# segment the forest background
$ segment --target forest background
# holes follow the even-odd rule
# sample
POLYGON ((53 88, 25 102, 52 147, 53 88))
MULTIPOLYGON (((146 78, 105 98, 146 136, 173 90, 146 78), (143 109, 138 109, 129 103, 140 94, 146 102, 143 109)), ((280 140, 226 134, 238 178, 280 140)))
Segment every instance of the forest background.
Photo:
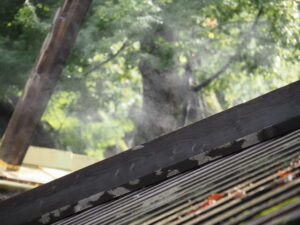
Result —
MULTIPOLYGON (((291 0, 119 0, 94 0, 91 8, 61 77, 34 136, 32 144, 42 146, 61 149, 103 158, 110 156, 196 121, 214 114, 300 79, 300 2, 291 0)), ((2 0, 0 4, 0 136, 3 134, 18 98, 22 95, 22 90, 49 29, 55 13, 61 2, 50 0, 2 0)))

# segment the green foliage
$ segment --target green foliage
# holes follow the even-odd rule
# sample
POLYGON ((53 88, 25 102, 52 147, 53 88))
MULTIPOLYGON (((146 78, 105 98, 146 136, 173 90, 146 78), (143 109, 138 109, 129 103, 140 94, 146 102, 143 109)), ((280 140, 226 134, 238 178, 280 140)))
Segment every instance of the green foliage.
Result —
MULTIPOLYGON (((36 7, 29 1, 13 1, 1 1, 1 9, 6 11, 0 13, 1 28, 0 39, 0 84, 0 96, 8 96, 19 95, 21 89, 22 89, 27 78, 28 73, 32 66, 46 33, 50 26, 49 20, 44 20, 37 16, 36 11, 36 7)), ((49 13, 50 9, 46 12, 49 13)))
MULTIPOLYGON (((103 158, 105 150, 113 147, 119 151, 125 150, 130 144, 130 137, 134 128, 133 120, 137 112, 142 106, 142 79, 138 69, 140 60, 148 59, 160 69, 175 64, 180 74, 184 74, 184 66, 188 60, 192 63, 195 82, 200 83, 214 74, 232 57, 236 55, 235 59, 221 77, 210 84, 202 92, 211 110, 216 112, 240 103, 299 79, 300 41, 299 33, 300 25, 299 2, 290 0, 247 0, 243 1, 233 0, 209 0, 94 0, 91 10, 77 41, 55 93, 52 98, 43 119, 53 127, 58 147, 103 158), (155 26, 166 25, 174 34, 174 39, 171 43, 160 36, 153 37, 155 26), (143 42, 147 37, 155 42, 155 54, 144 49, 143 42), (251 30, 258 12, 262 8, 263 12, 255 29, 251 30), (242 44, 249 35, 252 35, 246 43, 242 44)), ((6 0, 0 2, 0 93, 1 97, 20 95, 29 71, 33 64, 43 40, 51 24, 51 19, 60 2, 32 0, 30 1, 6 0)))

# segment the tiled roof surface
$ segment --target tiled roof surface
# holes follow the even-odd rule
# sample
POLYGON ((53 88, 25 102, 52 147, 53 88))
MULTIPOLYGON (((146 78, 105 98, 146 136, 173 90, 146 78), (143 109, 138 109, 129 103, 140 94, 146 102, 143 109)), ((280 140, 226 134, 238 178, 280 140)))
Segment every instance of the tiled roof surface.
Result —
POLYGON ((217 160, 199 168, 179 175, 138 191, 132 192, 125 196, 107 203, 99 205, 65 219, 56 222, 55 225, 110 224, 186 224, 268 224, 271 220, 273 224, 285 224, 296 220, 299 221, 300 215, 300 129, 283 137, 270 140, 246 149, 239 153, 217 160))
POLYGON ((294 83, 185 127, 133 148, 125 152, 92 165, 4 201, 0 203, 0 225, 41 224, 135 224, 250 224, 261 224, 279 219, 293 219, 298 220, 295 224, 299 224, 299 179, 300 94, 300 81, 294 83))

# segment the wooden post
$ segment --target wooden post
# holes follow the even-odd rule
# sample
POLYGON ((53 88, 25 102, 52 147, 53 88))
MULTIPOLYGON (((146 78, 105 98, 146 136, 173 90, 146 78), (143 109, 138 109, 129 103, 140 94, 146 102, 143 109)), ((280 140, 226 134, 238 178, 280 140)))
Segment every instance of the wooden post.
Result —
POLYGON ((59 77, 62 72, 66 59, 69 54, 78 33, 83 20, 91 4, 92 0, 64 0, 61 7, 57 11, 50 31, 44 42, 37 60, 26 83, 24 90, 23 95, 19 101, 6 129, 0 151, 0 164, 7 169, 17 170, 21 164, 31 141, 32 136, 36 126, 40 119, 45 109, 59 77))

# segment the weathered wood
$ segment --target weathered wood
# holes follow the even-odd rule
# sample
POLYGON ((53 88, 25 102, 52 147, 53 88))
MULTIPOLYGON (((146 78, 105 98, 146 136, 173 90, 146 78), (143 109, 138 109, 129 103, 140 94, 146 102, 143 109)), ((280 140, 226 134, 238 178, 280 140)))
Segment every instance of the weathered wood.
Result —
POLYGON ((0 159, 5 166, 12 169, 17 169, 17 165, 21 164, 31 140, 34 130, 44 111, 58 79, 63 69, 67 57, 75 40, 83 20, 87 12, 92 0, 64 0, 61 7, 57 12, 53 22, 52 28, 45 40, 39 56, 26 84, 22 98, 19 101, 14 112, 4 135, 0 151, 0 159))
POLYGON ((0 217, 2 225, 26 224, 34 224, 34 222, 52 222, 62 216, 67 216, 91 206, 117 197, 125 193, 162 180, 175 174, 176 170, 183 171, 206 163, 219 157, 239 151, 243 148, 274 137, 285 134, 300 127, 300 81, 292 84, 203 120, 139 146, 120 154, 71 174, 35 189, 0 203, 0 217), (216 148, 230 142, 232 147, 216 148))

